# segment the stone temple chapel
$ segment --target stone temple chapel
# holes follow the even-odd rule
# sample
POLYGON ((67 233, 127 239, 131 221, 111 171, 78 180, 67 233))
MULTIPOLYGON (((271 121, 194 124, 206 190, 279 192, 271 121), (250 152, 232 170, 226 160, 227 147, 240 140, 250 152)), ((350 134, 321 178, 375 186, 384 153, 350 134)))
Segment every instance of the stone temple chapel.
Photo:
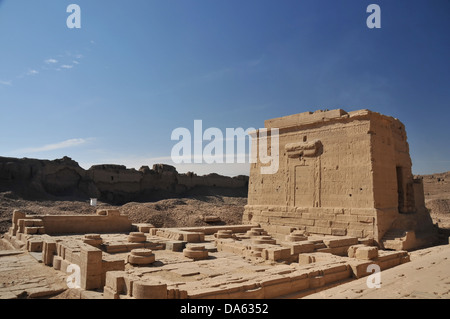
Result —
POLYGON ((272 233, 288 234, 293 227, 314 234, 346 236, 355 236, 361 238, 373 238, 377 244, 387 249, 409 249, 428 243, 433 236, 433 223, 425 206, 422 180, 412 178, 411 161, 405 127, 398 119, 367 110, 348 112, 341 109, 301 113, 265 121, 265 129, 279 128, 279 170, 274 174, 260 174, 260 168, 265 165, 258 162, 251 165, 248 196, 248 204, 245 209, 243 223, 257 223, 272 233))

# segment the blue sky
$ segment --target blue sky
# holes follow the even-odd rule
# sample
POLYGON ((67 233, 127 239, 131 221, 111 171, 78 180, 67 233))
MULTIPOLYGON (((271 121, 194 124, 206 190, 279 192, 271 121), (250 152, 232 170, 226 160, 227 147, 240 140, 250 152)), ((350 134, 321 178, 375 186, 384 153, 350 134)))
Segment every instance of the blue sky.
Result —
MULTIPOLYGON (((321 109, 343 108, 346 112, 365 108, 398 118, 406 125, 414 174, 425 174, 450 170, 449 126, 450 76, 450 0, 394 0, 386 1, 338 0, 134 0, 130 1, 102 0, 0 0, 0 156, 52 159, 70 156, 86 169, 94 164, 113 163, 135 168, 156 163, 171 163, 171 149, 178 142, 170 140, 172 131, 180 126, 193 130, 194 120, 203 120, 203 128, 262 128, 266 119, 321 109), (73 2, 81 7, 81 29, 68 29, 66 7, 73 2), (381 29, 368 29, 366 7, 373 2, 381 7, 381 29)), ((248 164, 187 164, 177 167, 180 172, 193 171, 201 174, 216 172, 226 175, 248 174, 248 164)))

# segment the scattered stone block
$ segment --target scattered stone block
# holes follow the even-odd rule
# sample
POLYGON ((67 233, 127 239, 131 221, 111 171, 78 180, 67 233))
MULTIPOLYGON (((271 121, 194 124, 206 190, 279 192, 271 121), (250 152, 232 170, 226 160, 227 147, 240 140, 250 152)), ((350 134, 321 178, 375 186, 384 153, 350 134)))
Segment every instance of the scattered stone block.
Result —
POLYGON ((112 253, 110 254, 117 253, 126 252, 130 250, 127 247, 127 245, 120 243, 111 243, 109 244, 105 244, 104 246, 107 253, 112 253))
POLYGON ((81 253, 81 263, 88 264, 96 264, 101 263, 102 257, 102 251, 96 248, 89 245, 85 245, 80 247, 81 253))
POLYGON ((188 244, 184 250, 183 249, 183 254, 184 256, 194 260, 198 260, 207 259, 209 255, 207 249, 206 251, 205 246, 188 244))
POLYGON ((173 229, 167 228, 165 229, 152 229, 151 232, 152 235, 155 236, 167 238, 172 240, 185 241, 191 243, 197 243, 204 242, 205 234, 204 232, 200 231, 189 231, 177 229, 173 229))
POLYGON ((278 247, 275 247, 271 248, 267 248, 263 249, 262 254, 265 258, 265 259, 273 261, 288 260, 291 255, 291 249, 289 248, 278 247))
POLYGON ((286 235, 284 239, 287 241, 295 241, 293 242, 299 241, 308 240, 308 237, 300 234, 290 233, 292 234, 286 235))
POLYGON ((349 246, 358 244, 358 238, 356 237, 340 237, 342 238, 337 237, 335 238, 327 238, 323 239, 323 243, 329 248, 333 248, 345 246, 349 246))
POLYGON ((150 233, 151 229, 153 229, 156 227, 152 224, 145 223, 141 223, 139 224, 133 224, 133 226, 135 226, 138 231, 138 232, 149 233, 150 233))
MULTIPOLYGON (((291 254, 295 255, 297 254, 308 253, 313 252, 316 248, 315 244, 311 242, 307 241, 303 241, 299 242, 296 242, 291 244, 291 254)), ((282 245, 285 245, 283 242, 282 245)))
POLYGON ((81 288, 88 290, 101 288, 103 271, 102 270, 102 251, 96 248, 86 244, 80 246, 80 259, 81 281, 81 288))
MULTIPOLYGON (((106 274, 105 287, 109 287, 113 292, 118 294, 125 293, 126 293, 126 287, 125 282, 126 272, 124 271, 108 271, 106 274)), ((107 298, 110 299, 112 298, 107 298)))
POLYGON ((312 253, 300 254, 299 257, 299 264, 319 263, 331 263, 335 262, 336 258, 340 258, 331 254, 322 252, 314 252, 312 253))
POLYGON ((157 281, 136 281, 133 285, 133 296, 137 299, 167 299, 167 284, 161 283, 157 281))
POLYGON ((194 243, 203 242, 204 240, 204 233, 200 232, 193 232, 181 231, 181 232, 183 236, 183 241, 186 241, 190 243, 194 243))
POLYGON ((257 236, 267 236, 267 233, 263 228, 255 227, 247 231, 245 235, 250 237, 257 236))
POLYGON ((33 239, 29 239, 31 240, 27 240, 27 250, 30 252, 42 252, 43 245, 43 241, 41 240, 33 239))
POLYGON ((217 238, 232 238, 233 236, 233 231, 231 230, 219 230, 218 232, 213 235, 217 238))
MULTIPOLYGON (((348 246, 343 246, 341 247, 329 248, 329 253, 334 254, 332 255, 343 256, 347 256, 348 254, 348 246)), ((319 249, 318 252, 320 251, 319 249)))
POLYGON ((182 241, 169 241, 165 242, 165 249, 168 250, 176 252, 182 252, 185 247, 187 243, 188 242, 182 241))
POLYGON ((305 265, 307 264, 314 263, 316 260, 314 255, 306 254, 299 254, 298 259, 298 263, 301 265, 305 265))
POLYGON ((141 232, 132 232, 128 235, 128 239, 127 237, 128 242, 137 243, 141 243, 146 241, 147 239, 145 233, 141 232))
POLYGON ((353 245, 348 248, 348 257, 353 258, 355 258, 356 252, 358 248, 363 247, 366 245, 360 244, 356 245, 353 245))
POLYGON ((251 238, 252 244, 276 244, 276 240, 274 239, 270 236, 264 235, 266 236, 258 236, 251 238))
POLYGON ((53 258, 53 257, 56 253, 56 242, 54 241, 49 240, 45 240, 43 244, 42 253, 42 259, 44 264, 48 266, 52 266, 53 258))
POLYGON ((153 254, 152 250, 148 249, 133 249, 127 257, 127 262, 133 265, 140 266, 144 265, 148 265, 154 262, 155 262, 155 254, 153 254))
POLYGON ((62 258, 59 256, 55 255, 53 259, 53 268, 56 270, 61 270, 61 266, 62 258))
POLYGON ((115 271, 121 271, 125 270, 125 260, 122 258, 118 257, 114 259, 102 260, 102 280, 101 285, 104 286, 105 284, 106 279, 106 275, 108 272, 115 271))
POLYGON ((119 296, 119 294, 113 289, 108 286, 105 286, 103 289, 103 298, 106 299, 120 299, 119 296))
POLYGON ((357 248, 355 255, 355 258, 362 260, 372 260, 378 257, 378 248, 376 247, 363 246, 365 247, 361 247, 357 248))
POLYGON ((98 248, 103 244, 103 240, 99 234, 86 234, 83 239, 83 241, 84 243, 95 247, 98 248))

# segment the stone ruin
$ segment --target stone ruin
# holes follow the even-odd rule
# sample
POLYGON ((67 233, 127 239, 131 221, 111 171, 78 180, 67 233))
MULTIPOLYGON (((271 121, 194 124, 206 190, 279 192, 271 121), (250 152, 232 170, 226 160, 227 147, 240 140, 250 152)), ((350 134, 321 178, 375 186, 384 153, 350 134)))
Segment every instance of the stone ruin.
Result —
POLYGON ((424 205, 423 191, 421 182, 413 179, 404 126, 398 120, 365 110, 347 113, 341 110, 299 114, 267 121, 266 128, 280 128, 280 168, 274 175, 259 175, 260 163, 252 164, 249 188, 248 204, 245 208, 242 225, 232 225, 174 228, 157 228, 150 224, 134 224, 117 210, 98 210, 95 215, 27 215, 17 210, 13 212, 12 226, 2 239, 17 249, 26 250, 46 265, 68 274, 78 265, 79 273, 75 281, 82 291, 90 291, 89 298, 122 299, 191 299, 214 298, 227 299, 250 298, 298 298, 350 280, 370 275, 374 264, 382 270, 409 262, 408 250, 433 243, 433 226, 424 205))
POLYGON ((411 169, 412 165, 404 125, 397 119, 367 110, 361 110, 348 113, 341 109, 337 110, 309 112, 268 120, 264 123, 267 129, 279 128, 279 168, 277 173, 264 175, 259 173, 262 163, 252 164, 249 183, 248 200, 244 215, 244 223, 258 223, 269 232, 287 235, 294 229, 304 230, 312 234, 351 236, 362 238, 373 238, 376 244, 387 249, 411 249, 430 244, 436 235, 429 213, 425 207, 422 180, 413 178, 411 169))
POLYGON ((369 275, 368 266, 376 264, 382 270, 410 261, 407 251, 387 251, 379 249, 372 240, 348 236, 326 236, 310 235, 298 229, 278 240, 263 228, 254 224, 175 228, 156 228, 149 224, 133 224, 117 210, 98 210, 96 215, 28 215, 16 210, 13 214, 13 225, 3 239, 16 249, 26 250, 42 263, 66 274, 71 284, 78 284, 70 287, 79 289, 87 294, 85 298, 126 299, 189 299, 218 298, 222 299, 261 298, 297 298, 346 281, 369 275))

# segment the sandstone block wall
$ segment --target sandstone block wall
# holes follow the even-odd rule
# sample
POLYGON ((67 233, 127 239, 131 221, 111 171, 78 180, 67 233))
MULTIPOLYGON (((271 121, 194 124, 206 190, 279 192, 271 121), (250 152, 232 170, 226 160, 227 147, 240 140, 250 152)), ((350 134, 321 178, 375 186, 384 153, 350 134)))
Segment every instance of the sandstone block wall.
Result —
POLYGON ((127 215, 121 215, 118 210, 109 210, 103 211, 96 215, 27 215, 17 210, 13 211, 13 221, 10 230, 12 237, 19 233, 26 234, 30 234, 29 229, 34 229, 38 228, 40 234, 54 235, 59 234, 100 233, 129 232, 132 228, 132 224, 127 215), (36 223, 40 227, 33 227, 36 223), (31 223, 32 227, 27 226, 31 223))
POLYGON ((274 174, 261 174, 262 162, 251 164, 248 195, 248 201, 243 218, 243 223, 258 223, 268 230, 278 232, 280 226, 290 226, 313 233, 331 235, 347 235, 361 237, 372 237, 379 242, 388 230, 393 227, 415 230, 429 230, 432 224, 424 204, 422 184, 418 180, 414 180, 411 171, 412 164, 404 125, 397 119, 367 110, 348 112, 338 110, 308 112, 265 121, 266 129, 279 128, 279 170, 274 174))

